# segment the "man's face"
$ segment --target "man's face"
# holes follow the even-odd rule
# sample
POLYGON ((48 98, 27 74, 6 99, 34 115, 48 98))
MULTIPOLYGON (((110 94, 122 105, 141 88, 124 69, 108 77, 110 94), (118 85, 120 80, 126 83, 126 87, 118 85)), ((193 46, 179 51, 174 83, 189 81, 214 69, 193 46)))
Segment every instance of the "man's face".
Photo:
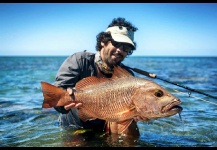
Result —
POLYGON ((106 46, 104 43, 100 43, 102 44, 102 48, 100 52, 100 54, 102 58, 103 62, 104 62, 109 66, 113 66, 121 63, 127 55, 129 53, 125 51, 124 50, 125 46, 121 45, 120 47, 116 47, 111 43, 113 42, 109 41, 108 42, 106 46))

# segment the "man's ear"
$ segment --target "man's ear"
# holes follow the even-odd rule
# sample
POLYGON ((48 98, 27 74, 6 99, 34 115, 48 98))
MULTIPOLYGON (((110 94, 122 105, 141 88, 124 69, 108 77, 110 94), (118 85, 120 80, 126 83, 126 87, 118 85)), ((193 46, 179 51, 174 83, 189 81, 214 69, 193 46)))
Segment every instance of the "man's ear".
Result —
POLYGON ((101 46, 104 47, 106 45, 102 42, 101 41, 101 46))

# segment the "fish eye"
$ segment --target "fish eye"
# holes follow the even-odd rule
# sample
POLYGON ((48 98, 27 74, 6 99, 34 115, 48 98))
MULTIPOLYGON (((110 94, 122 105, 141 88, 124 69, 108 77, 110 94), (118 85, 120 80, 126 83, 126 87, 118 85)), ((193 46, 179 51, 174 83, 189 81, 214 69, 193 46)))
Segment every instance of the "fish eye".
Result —
POLYGON ((162 97, 163 96, 163 92, 160 90, 156 90, 158 91, 155 91, 154 95, 157 97, 162 97))

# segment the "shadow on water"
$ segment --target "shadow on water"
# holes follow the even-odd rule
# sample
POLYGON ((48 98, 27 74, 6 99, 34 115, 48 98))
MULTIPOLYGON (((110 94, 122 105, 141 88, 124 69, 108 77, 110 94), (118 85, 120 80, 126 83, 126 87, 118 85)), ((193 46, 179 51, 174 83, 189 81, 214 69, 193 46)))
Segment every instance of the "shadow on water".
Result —
POLYGON ((83 130, 78 130, 74 131, 72 130, 62 131, 62 146, 71 147, 134 147, 138 146, 139 141, 139 137, 135 137, 123 135, 114 134, 108 135, 101 133, 94 133, 93 131, 83 130))

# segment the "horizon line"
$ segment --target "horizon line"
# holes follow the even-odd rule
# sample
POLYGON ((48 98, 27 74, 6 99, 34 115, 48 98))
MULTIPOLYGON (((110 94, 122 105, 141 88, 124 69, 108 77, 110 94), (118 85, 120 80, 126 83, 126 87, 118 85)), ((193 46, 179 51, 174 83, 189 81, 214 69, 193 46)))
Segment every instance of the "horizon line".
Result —
MULTIPOLYGON (((216 56, 214 55, 215 56, 211 55, 213 56, 209 55, 130 55, 125 58, 132 57, 217 57, 217 54, 216 56)), ((73 55, 73 54, 69 55, 0 55, 0 57, 67 57, 73 55)))

